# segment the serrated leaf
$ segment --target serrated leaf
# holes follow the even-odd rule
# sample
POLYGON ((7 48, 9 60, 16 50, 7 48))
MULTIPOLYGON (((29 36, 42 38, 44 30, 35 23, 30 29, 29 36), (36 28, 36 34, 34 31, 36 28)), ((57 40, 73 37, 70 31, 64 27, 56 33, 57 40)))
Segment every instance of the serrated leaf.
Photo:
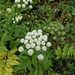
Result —
POLYGON ((43 75, 42 69, 40 67, 39 72, 39 74, 37 75, 43 75))
POLYGON ((18 60, 19 59, 16 55, 12 54, 13 55, 9 55, 8 58, 9 59, 18 60))
POLYGON ((25 69, 26 68, 25 64, 22 63, 20 64, 14 68, 14 72, 16 72, 22 69, 25 69))
POLYGON ((68 32, 70 31, 70 26, 68 22, 67 25, 65 27, 65 31, 68 32))
POLYGON ((38 67, 38 63, 37 62, 36 55, 33 55, 32 58, 32 63, 36 70, 38 67))
POLYGON ((52 75, 61 75, 58 73, 51 73, 53 74, 49 74, 52 75))
POLYGON ((6 71, 11 73, 13 70, 11 67, 7 66, 5 67, 5 71, 6 71))
POLYGON ((17 50, 17 48, 14 48, 8 52, 8 55, 14 54, 17 50))
POLYGON ((65 58, 67 56, 68 48, 67 46, 64 46, 62 56, 62 58, 65 58))
POLYGON ((61 48, 58 46, 56 52, 55 50, 55 54, 58 56, 56 57, 57 59, 61 58, 62 54, 61 48))
POLYGON ((2 59, 7 55, 8 49, 3 45, 1 46, 0 47, 0 59, 2 59))
POLYGON ((8 59, 7 62, 8 64, 13 66, 14 65, 19 65, 20 63, 16 60, 8 59))
POLYGON ((75 33, 75 26, 74 24, 71 30, 74 35, 75 33))
POLYGON ((38 75, 38 70, 35 70, 33 75, 38 75))

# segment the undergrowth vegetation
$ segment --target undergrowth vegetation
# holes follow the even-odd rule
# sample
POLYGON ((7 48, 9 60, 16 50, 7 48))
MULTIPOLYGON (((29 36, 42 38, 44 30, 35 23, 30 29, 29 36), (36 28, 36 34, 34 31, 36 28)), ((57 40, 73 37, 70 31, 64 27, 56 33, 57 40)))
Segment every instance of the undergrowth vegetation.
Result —
POLYGON ((0 3, 0 75, 75 75, 75 0, 1 0, 0 3))

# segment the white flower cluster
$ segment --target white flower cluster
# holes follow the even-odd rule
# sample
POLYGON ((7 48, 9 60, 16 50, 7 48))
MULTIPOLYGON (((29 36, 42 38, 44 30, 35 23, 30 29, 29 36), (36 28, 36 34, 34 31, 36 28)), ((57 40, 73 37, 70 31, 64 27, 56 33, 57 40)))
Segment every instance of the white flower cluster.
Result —
MULTIPOLYGON (((47 41, 49 40, 48 39, 47 35, 43 35, 42 32, 42 30, 40 28, 38 31, 34 30, 32 32, 28 32, 26 36, 24 37, 26 38, 23 38, 19 41, 24 44, 26 49, 28 50, 28 54, 31 56, 34 54, 34 49, 35 51, 35 52, 40 51, 42 50, 43 52, 47 51, 47 47, 51 47, 51 43, 47 41)), ((41 54, 39 54, 38 57, 39 60, 43 60, 44 58, 45 57, 41 54)), ((19 52, 21 52, 25 49, 21 48, 21 50, 19 46, 19 52)))
POLYGON ((20 8, 22 7, 22 8, 25 8, 28 4, 30 9, 32 9, 32 5, 31 4, 34 2, 32 0, 15 0, 15 3, 17 3, 17 7, 20 8), (30 5, 29 5, 30 4, 30 5))
POLYGON ((11 13, 12 9, 11 11, 11 8, 7 8, 6 11, 9 13, 11 13))
POLYGON ((13 23, 20 22, 18 21, 22 20, 23 17, 21 13, 19 16, 18 14, 15 18, 11 19, 13 20, 13 23))

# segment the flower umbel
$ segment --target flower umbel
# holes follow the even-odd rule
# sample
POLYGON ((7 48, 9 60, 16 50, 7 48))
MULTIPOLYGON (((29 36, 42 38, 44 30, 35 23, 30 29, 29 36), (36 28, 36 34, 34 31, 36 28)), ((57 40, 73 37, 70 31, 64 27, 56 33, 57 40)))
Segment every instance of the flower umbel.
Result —
MULTIPOLYGON (((38 60, 43 60, 44 58, 43 54, 42 56, 43 51, 45 53, 48 49, 48 47, 51 47, 51 42, 48 42, 48 36, 47 35, 43 35, 42 32, 42 30, 40 28, 39 30, 35 31, 37 30, 33 30, 32 32, 28 32, 26 36, 24 37, 26 38, 23 38, 19 41, 26 46, 24 46, 26 51, 27 50, 29 51, 27 51, 29 56, 32 56, 34 54, 32 53, 37 54, 38 56, 37 55, 38 60), (42 53, 40 54, 39 55, 36 53, 42 53)), ((23 50, 20 49, 19 51, 21 52, 23 50)))

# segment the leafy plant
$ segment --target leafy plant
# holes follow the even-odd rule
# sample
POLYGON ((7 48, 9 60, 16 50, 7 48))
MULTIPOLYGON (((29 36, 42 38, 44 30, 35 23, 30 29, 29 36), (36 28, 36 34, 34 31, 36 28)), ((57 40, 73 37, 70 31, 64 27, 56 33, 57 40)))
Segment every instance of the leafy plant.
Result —
POLYGON ((15 55, 15 53, 17 50, 17 48, 13 48, 13 49, 9 51, 3 44, 1 47, 0 45, 0 75, 14 75, 12 74, 13 70, 12 66, 17 65, 19 65, 19 62, 16 60, 20 59, 15 55))

